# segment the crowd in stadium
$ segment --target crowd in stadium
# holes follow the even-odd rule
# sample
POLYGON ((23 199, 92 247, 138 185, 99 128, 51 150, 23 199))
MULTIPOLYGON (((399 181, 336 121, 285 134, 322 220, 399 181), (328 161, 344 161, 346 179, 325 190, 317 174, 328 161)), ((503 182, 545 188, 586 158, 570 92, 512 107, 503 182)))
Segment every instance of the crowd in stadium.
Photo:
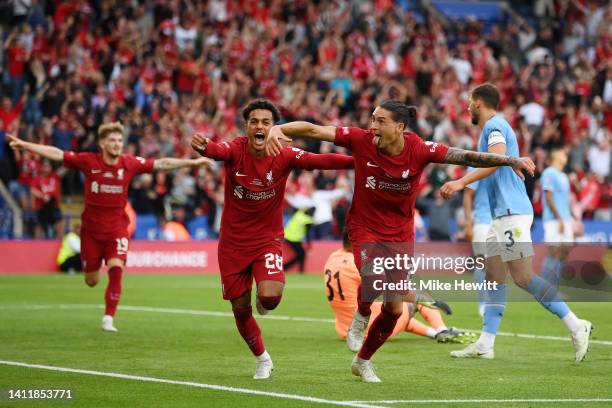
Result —
MULTIPOLYGON (((441 16, 406 0, 347 1, 167 0, 146 1, 28 0, 2 10, 2 100, 0 108, 0 176, 28 215, 45 204, 36 187, 40 177, 48 177, 48 169, 36 156, 13 154, 4 141, 7 133, 29 140, 54 145, 64 150, 95 151, 97 126, 117 120, 126 125, 126 151, 146 158, 196 156, 188 144, 196 131, 218 142, 242 135, 241 107, 258 95, 275 102, 287 121, 299 119, 324 124, 368 127, 372 110, 381 100, 396 99, 418 107, 418 119, 413 128, 422 138, 466 149, 475 149, 480 129, 472 125, 467 110, 469 89, 489 80, 503 91, 500 110, 518 134, 522 156, 532 156, 540 173, 546 167, 549 150, 565 146, 569 155, 567 168, 575 197, 575 210, 587 219, 612 220, 612 7, 605 1, 581 0, 537 0, 526 14, 507 9, 507 24, 485 24, 476 20, 447 25, 441 16)), ((206 213, 214 231, 223 203, 223 167, 215 171, 189 170, 140 176, 132 185, 131 200, 136 214, 153 214, 182 221, 206 213)), ((322 228, 321 238, 339 237, 351 194, 319 194, 327 190, 348 191, 351 175, 328 170, 310 175, 295 173, 288 185, 290 197, 311 196, 316 200, 333 200, 331 228, 322 228)), ((439 198, 438 187, 465 170, 456 166, 435 165, 422 180, 420 205, 424 216, 439 198)), ((50 169, 65 200, 81 193, 78 172, 50 169)), ((526 182, 537 215, 542 208, 538 176, 526 182)), ((295 143, 311 151, 346 153, 332 144, 304 144, 298 139, 295 143)))

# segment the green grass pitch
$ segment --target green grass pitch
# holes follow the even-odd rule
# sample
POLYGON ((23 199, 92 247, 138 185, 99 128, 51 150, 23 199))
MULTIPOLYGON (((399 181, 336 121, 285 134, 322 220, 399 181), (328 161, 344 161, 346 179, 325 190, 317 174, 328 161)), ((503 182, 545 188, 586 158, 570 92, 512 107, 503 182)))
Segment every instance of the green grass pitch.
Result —
MULTIPOLYGON (((448 353, 458 345, 444 345, 410 334, 399 335, 386 344, 373 358, 383 384, 364 384, 350 374, 351 353, 335 334, 322 276, 289 275, 282 303, 270 316, 277 318, 258 318, 266 345, 276 365, 270 381, 253 381, 254 360, 236 330, 228 302, 222 301, 218 277, 207 275, 131 275, 124 275, 123 294, 115 321, 120 333, 104 333, 99 329, 106 278, 94 289, 85 286, 81 276, 40 275, 0 277, 0 389, 39 388, 72 388, 74 393, 74 402, 12 402, 0 399, 0 406, 81 407, 303 407, 343 401, 348 405, 389 407, 432 406, 485 407, 498 404, 505 407, 612 406, 612 303, 574 303, 570 305, 578 315, 593 322, 595 341, 585 362, 579 365, 573 364, 573 349, 570 342, 551 339, 498 336, 495 360, 452 360, 448 353), (178 381, 174 384, 88 374, 10 365, 6 361, 178 381), (321 399, 316 401, 300 400, 294 396, 321 399), (209 386, 233 387, 212 390, 209 386), (264 395, 253 395, 251 391, 263 391, 264 395), (481 400, 503 400, 495 404, 481 400), (312 319, 285 319, 281 316, 312 319), (588 403, 580 399, 600 399, 588 403)), ((509 303, 501 328, 502 332, 525 333, 542 336, 567 336, 564 325, 535 302, 509 303)), ((445 319, 448 325, 473 329, 481 328, 475 302, 456 302, 451 304, 455 313, 445 319)))

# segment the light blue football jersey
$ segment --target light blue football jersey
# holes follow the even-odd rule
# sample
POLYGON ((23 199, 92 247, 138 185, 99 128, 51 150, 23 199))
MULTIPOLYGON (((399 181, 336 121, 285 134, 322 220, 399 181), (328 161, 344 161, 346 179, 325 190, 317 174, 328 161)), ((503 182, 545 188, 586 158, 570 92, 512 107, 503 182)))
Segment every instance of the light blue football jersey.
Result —
MULTIPOLYGON (((481 181, 486 187, 491 211, 494 218, 511 215, 528 215, 533 214, 533 208, 526 191, 524 183, 511 167, 507 166, 500 166, 494 174, 481 181)), ((480 136, 478 150, 481 152, 488 152, 488 147, 496 142, 505 142, 506 146, 506 156, 519 157, 519 149, 516 134, 506 120, 501 117, 496 115, 487 121, 484 126, 480 136)))
POLYGON ((543 194, 543 222, 555 220, 555 217, 549 206, 545 196, 545 191, 551 191, 556 208, 563 220, 568 220, 571 218, 570 205, 570 185, 568 176, 564 173, 551 166, 544 170, 541 176, 541 183, 543 194))
MULTIPOLYGON (((473 201, 473 224, 491 224, 492 220, 491 209, 489 204, 488 195, 486 188, 483 182, 485 180, 477 180, 466 187, 474 190, 473 201)), ((476 169, 471 167, 467 169, 469 173, 474 171, 476 169)))

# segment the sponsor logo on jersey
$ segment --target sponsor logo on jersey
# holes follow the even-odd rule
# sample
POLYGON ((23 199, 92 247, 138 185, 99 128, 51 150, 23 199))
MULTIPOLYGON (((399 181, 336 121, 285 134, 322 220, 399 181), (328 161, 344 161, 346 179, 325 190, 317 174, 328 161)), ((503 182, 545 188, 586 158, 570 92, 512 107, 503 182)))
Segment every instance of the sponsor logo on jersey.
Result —
POLYGON ((265 200, 273 198, 276 194, 275 189, 270 189, 272 190, 269 190, 258 192, 247 190, 245 197, 245 199, 249 200, 258 201, 265 200))
POLYGON ((368 167, 379 167, 379 166, 375 164, 370 161, 368 161, 367 164, 368 167))
POLYGON ((244 177, 248 175, 240 173, 240 171, 236 171, 235 174, 238 177, 244 177))
POLYGON ((270 199, 276 196, 276 192, 274 189, 262 191, 254 191, 247 189, 242 186, 236 186, 233 193, 237 198, 246 200, 259 201, 270 199))
POLYGON ((410 183, 392 183, 383 181, 379 181, 378 184, 378 189, 380 190, 395 191, 406 191, 410 190, 410 183))
POLYGON ((258 186, 263 186, 263 182, 260 179, 256 178, 254 179, 250 182, 250 184, 258 186))
POLYGON ((349 128, 347 127, 342 127, 342 131, 343 135, 348 135, 349 133, 349 128))
POLYGON ((395 183, 378 180, 373 176, 366 177, 366 183, 365 187, 371 189, 376 190, 374 189, 389 191, 406 191, 410 190, 410 183, 407 182, 395 183))
POLYGON ((100 192, 102 193, 115 194, 122 194, 123 192, 123 186, 119 185, 115 185, 101 184, 100 187, 100 192))
POLYGON ((365 187, 368 188, 372 189, 376 189, 376 181, 375 177, 371 176, 370 176, 366 178, 366 183, 365 187))
POLYGON ((105 172, 103 175, 104 178, 114 178, 114 176, 112 172, 105 172))
POLYGON ((91 187, 90 191, 93 193, 122 194, 123 192, 123 186, 121 185, 117 185, 99 184, 98 182, 94 181, 91 183, 91 187))
POLYGON ((92 169, 91 172, 92 174, 96 174, 101 173, 101 170, 97 169, 92 169))

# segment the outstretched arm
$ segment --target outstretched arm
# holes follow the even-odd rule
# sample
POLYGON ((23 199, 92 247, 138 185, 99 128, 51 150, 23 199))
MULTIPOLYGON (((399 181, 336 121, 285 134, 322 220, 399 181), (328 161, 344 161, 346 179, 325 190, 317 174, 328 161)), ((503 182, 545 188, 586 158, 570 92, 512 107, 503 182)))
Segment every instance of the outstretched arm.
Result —
POLYGON ((473 167, 488 168, 485 170, 476 170, 468 175, 474 175, 468 184, 481 179, 493 173, 500 166, 512 166, 519 176, 524 179, 521 172, 526 171, 533 176, 535 169, 535 165, 531 159, 527 157, 518 158, 509 156, 505 156, 505 144, 498 144, 491 147, 490 153, 483 153, 459 149, 450 147, 446 155, 444 161, 445 163, 469 166, 473 167))
POLYGON ((166 158, 156 159, 153 166, 154 170, 158 170, 167 171, 178 169, 186 167, 194 167, 205 166, 209 168, 212 166, 212 161, 206 158, 202 157, 197 159, 188 159, 166 158))
POLYGON ((321 169, 354 169, 354 161, 352 156, 343 155, 334 153, 320 154, 306 153, 302 155, 299 152, 294 159, 294 166, 300 168, 308 170, 321 169))
POLYGON ((56 147, 40 144, 33 143, 24 141, 12 135, 7 135, 10 142, 9 143, 10 147, 16 150, 26 150, 30 151, 50 160, 61 162, 63 161, 64 151, 56 147))
POLYGON ((336 128, 333 126, 322 126, 303 121, 297 121, 288 123, 281 125, 276 125, 271 128, 265 140, 266 146, 266 154, 271 155, 278 155, 282 149, 284 143, 286 144, 291 143, 293 137, 302 137, 315 139, 325 141, 334 142, 336 128))
POLYGON ((533 177, 535 170, 535 165, 531 159, 527 157, 520 158, 504 156, 506 147, 504 143, 498 143, 489 148, 490 153, 482 153, 452 148, 447 152, 444 162, 446 163, 479 167, 479 169, 469 173, 457 180, 451 181, 444 184, 441 189, 441 193, 444 198, 449 198, 455 193, 464 189, 467 185, 484 178, 492 174, 496 171, 498 166, 511 166, 521 179, 525 179, 521 171, 525 170, 533 177))

